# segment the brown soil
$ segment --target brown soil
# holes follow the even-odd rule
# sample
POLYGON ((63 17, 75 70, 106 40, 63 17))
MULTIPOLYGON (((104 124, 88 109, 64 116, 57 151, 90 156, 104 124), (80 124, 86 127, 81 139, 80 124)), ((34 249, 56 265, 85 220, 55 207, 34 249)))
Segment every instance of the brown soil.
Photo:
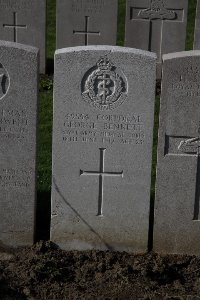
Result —
POLYGON ((80 252, 76 251, 67 252, 57 249, 55 245, 49 242, 41 242, 31 247, 21 249, 15 252, 11 260, 0 261, 0 300, 12 300, 16 299, 41 300, 46 299, 50 300, 57 299, 62 300, 67 299, 72 300, 76 299, 115 300, 143 299, 168 300, 193 300, 200 299, 200 258, 193 256, 162 256, 152 253, 141 255, 131 255, 126 253, 122 253, 95 251, 80 252))

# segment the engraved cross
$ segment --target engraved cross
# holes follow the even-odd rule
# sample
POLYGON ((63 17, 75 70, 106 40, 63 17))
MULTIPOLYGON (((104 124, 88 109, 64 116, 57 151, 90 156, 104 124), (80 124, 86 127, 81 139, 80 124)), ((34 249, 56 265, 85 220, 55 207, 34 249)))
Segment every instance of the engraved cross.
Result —
POLYGON ((164 22, 183 22, 184 14, 184 9, 179 8, 181 9, 166 8, 163 0, 150 0, 150 4, 145 7, 141 7, 141 5, 139 4, 134 6, 130 8, 130 20, 134 20, 135 21, 143 19, 145 22, 145 20, 149 22, 149 34, 148 49, 149 51, 153 51, 157 53, 160 62, 162 54, 163 38, 164 22), (136 17, 135 15, 135 10, 137 13, 136 17), (160 37, 158 38, 154 38, 158 36, 160 37))
POLYGON ((105 153, 106 149, 104 148, 99 148, 100 152, 100 164, 99 171, 86 171, 80 170, 80 177, 81 175, 88 176, 98 176, 99 178, 99 187, 98 206, 98 211, 97 216, 103 216, 103 195, 104 181, 104 177, 123 177, 123 171, 119 172, 105 172, 104 167, 105 153))
POLYGON ((13 41, 16 42, 18 41, 18 35, 17 37, 18 29, 27 29, 27 26, 25 25, 18 25, 17 22, 17 13, 15 12, 13 12, 13 24, 3 24, 4 29, 5 28, 9 28, 14 30, 13 31, 14 36, 13 41))
POLYGON ((95 32, 89 31, 89 18, 90 18, 89 16, 85 16, 85 30, 81 31, 75 31, 74 29, 73 34, 78 35, 84 35, 85 37, 85 46, 87 46, 88 45, 89 35, 96 35, 100 36, 100 32, 95 32))
POLYGON ((184 155, 196 156, 197 158, 197 164, 196 181, 195 198, 194 207, 193 218, 194 222, 199 220, 200 206, 200 136, 194 137, 166 136, 165 151, 165 156, 166 154, 175 155, 184 155))

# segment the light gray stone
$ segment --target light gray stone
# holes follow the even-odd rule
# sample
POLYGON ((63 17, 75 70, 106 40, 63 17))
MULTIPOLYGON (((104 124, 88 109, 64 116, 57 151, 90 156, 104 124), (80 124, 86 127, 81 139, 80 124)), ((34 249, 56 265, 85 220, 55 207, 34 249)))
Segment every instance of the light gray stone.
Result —
POLYGON ((117 23, 118 5, 118 1, 114 0, 57 0, 57 49, 67 47, 75 46, 98 45, 116 45, 117 31, 117 23))
POLYGON ((196 50, 200 50, 200 1, 198 0, 197 0, 196 15, 195 27, 194 38, 194 49, 196 50))
POLYGON ((0 40, 4 40, 29 45, 36 47, 40 49, 40 72, 45 74, 46 56, 46 0, 0 0, 0 40))
POLYGON ((0 41, 0 80, 1 84, 0 95, 0 244, 1 248, 9 246, 18 247, 16 246, 32 245, 34 236, 35 198, 36 192, 35 186, 36 142, 36 130, 38 87, 38 76, 39 50, 32 47, 10 42, 4 42, 0 41))
POLYGON ((156 55, 145 51, 120 47, 102 46, 89 46, 57 50, 55 57, 54 115, 53 136, 53 159, 52 204, 51 240, 65 249, 99 249, 122 250, 140 252, 146 251, 148 236, 152 146, 152 141, 156 63, 156 55))
POLYGON ((200 108, 200 51, 191 51, 164 55, 162 90, 158 153, 157 182, 155 212, 154 241, 154 250, 159 252, 168 253, 193 254, 200 255, 200 218, 199 214, 200 180, 200 118, 199 114, 200 108))
POLYGON ((126 22, 125 45, 131 47, 147 50, 157 53, 158 60, 157 69, 157 78, 161 78, 161 62, 163 54, 185 50, 186 29, 187 21, 188 0, 127 0, 126 13, 126 22))

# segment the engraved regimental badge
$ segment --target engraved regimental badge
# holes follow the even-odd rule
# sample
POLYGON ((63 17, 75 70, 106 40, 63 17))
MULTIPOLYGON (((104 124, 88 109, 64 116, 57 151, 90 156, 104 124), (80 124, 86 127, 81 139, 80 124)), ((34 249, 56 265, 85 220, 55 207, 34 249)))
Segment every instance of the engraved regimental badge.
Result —
POLYGON ((5 69, 1 63, 0 64, 0 100, 4 98, 8 91, 9 90, 10 80, 7 70, 5 69))
POLYGON ((153 20, 153 19, 170 20, 175 20, 177 16, 177 14, 173 11, 166 8, 165 9, 164 1, 162 0, 152 0, 150 8, 143 10, 140 11, 138 16, 144 19, 148 19, 153 20))
POLYGON ((125 101, 127 97, 128 87, 127 80, 124 74, 116 68, 108 58, 106 55, 97 62, 96 66, 90 69, 85 75, 82 81, 82 95, 84 100, 91 105, 103 111, 110 110, 114 109, 120 105, 125 101))
POLYGON ((196 138, 189 138, 182 141, 180 143, 178 147, 179 151, 184 152, 182 153, 193 154, 199 155, 200 153, 200 138, 198 137, 194 137, 196 138))

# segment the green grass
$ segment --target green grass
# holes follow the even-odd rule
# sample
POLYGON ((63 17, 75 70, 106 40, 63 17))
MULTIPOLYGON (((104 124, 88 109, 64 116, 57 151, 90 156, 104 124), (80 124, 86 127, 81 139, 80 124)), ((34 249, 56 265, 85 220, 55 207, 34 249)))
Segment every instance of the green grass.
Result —
POLYGON ((39 101, 40 99, 39 106, 39 125, 38 146, 39 144, 38 151, 38 189, 41 191, 49 191, 51 186, 51 159, 52 137, 52 91, 48 91, 50 92, 42 92, 41 91, 39 101))
POLYGON ((186 50, 192 50, 193 48, 193 44, 194 30, 195 22, 196 8, 196 4, 197 0, 189 0, 188 13, 187 33, 186 44, 186 50))
POLYGON ((125 27, 125 12, 126 14, 125 9, 126 11, 125 6, 125 0, 118 0, 118 28, 117 41, 117 45, 122 46, 124 45, 124 41, 125 27))
POLYGON ((53 60, 54 54, 56 47, 56 0, 47 0, 47 62, 48 64, 49 60, 53 60))
MULTIPOLYGON (((39 117, 38 156, 38 191, 42 194, 50 192, 51 182, 51 156, 52 134, 52 111, 53 93, 51 84, 47 83, 47 87, 47 91, 40 92, 39 117), (50 90, 48 90, 49 86, 50 90)), ((56 30, 56 0, 47 0, 47 46, 47 62, 48 66, 47 69, 49 74, 53 74, 53 60, 55 48, 56 30)), ((196 0, 189 0, 189 7, 186 48, 187 50, 192 49, 193 45, 193 38, 195 15, 196 0)), ((124 40, 124 33, 125 27, 124 23, 125 19, 125 0, 119 0, 118 23, 118 27, 117 44, 123 46, 124 40)), ((154 197, 155 172, 156 160, 157 138, 158 123, 159 107, 159 99, 157 96, 156 100, 154 137, 153 158, 152 183, 152 197, 154 197)))

